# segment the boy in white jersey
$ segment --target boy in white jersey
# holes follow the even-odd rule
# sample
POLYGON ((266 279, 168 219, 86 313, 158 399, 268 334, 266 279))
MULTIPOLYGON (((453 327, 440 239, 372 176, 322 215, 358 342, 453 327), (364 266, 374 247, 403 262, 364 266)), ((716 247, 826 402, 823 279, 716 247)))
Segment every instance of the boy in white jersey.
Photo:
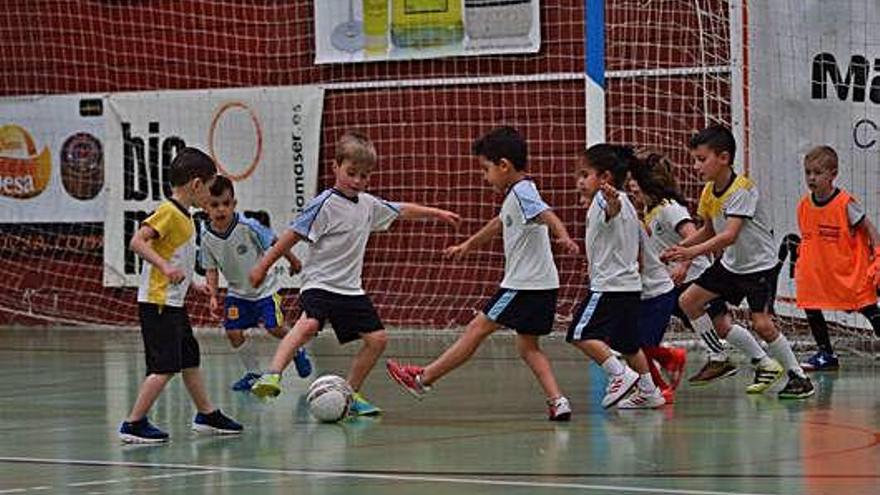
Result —
POLYGON ((579 160, 576 185, 582 196, 584 204, 588 205, 585 241, 590 280, 589 291, 576 312, 567 334, 566 340, 599 365, 609 375, 606 392, 601 404, 606 408, 617 404, 619 408, 656 408, 666 404, 662 394, 652 379, 646 358, 641 349, 641 337, 638 329, 641 302, 642 280, 640 273, 640 248, 641 224, 637 212, 622 189, 627 177, 627 162, 632 150, 607 144, 599 144, 588 148, 579 160), (613 355, 611 348, 621 353, 632 369, 623 364, 613 355), (635 387, 635 391, 630 397, 624 398, 635 387))
POLYGON ((361 276, 366 245, 371 232, 386 230, 395 219, 433 218, 457 227, 461 219, 456 213, 410 203, 390 203, 365 192, 377 156, 375 148, 368 138, 360 133, 348 132, 337 141, 334 165, 335 184, 312 200, 273 246, 251 271, 250 279, 254 288, 262 283, 270 266, 296 243, 303 239, 309 245, 302 272, 303 285, 300 290, 300 304, 303 311, 293 328, 279 344, 270 368, 253 387, 253 392, 260 397, 277 396, 280 392, 280 374, 289 364, 296 350, 315 336, 328 319, 332 325, 341 345, 359 339, 364 343, 353 361, 347 380, 355 392, 352 413, 358 415, 379 414, 381 410, 368 402, 360 392, 363 383, 387 345, 387 334, 371 301, 362 289, 361 276))
POLYGON ((730 129, 714 124, 691 137, 689 148, 697 170, 707 183, 701 195, 698 213, 706 221, 698 231, 663 253, 669 261, 691 260, 699 256, 723 250, 723 255, 694 282, 680 297, 680 305, 697 331, 702 333, 713 324, 705 310, 706 303, 719 296, 737 306, 745 297, 750 307, 753 327, 784 367, 769 357, 755 341, 742 338, 742 332, 730 331, 722 337, 749 356, 756 367, 754 382, 747 388, 747 393, 762 393, 775 383, 787 370, 788 382, 778 394, 780 398, 807 398, 815 393, 813 385, 800 366, 786 338, 776 328, 772 319, 778 273, 781 268, 768 219, 760 202, 757 188, 751 180, 735 173, 732 168, 736 145, 730 129))
POLYGON ((569 254, 577 254, 578 246, 570 237, 562 223, 540 196, 535 184, 525 173, 527 162, 527 144, 520 134, 512 127, 500 127, 488 133, 474 144, 473 150, 485 172, 485 179, 495 190, 506 194, 499 214, 467 240, 446 250, 447 256, 458 259, 502 233, 505 253, 505 274, 498 291, 470 323, 458 340, 438 358, 424 367, 401 365, 393 360, 388 360, 386 366, 389 376, 418 399, 439 379, 466 362, 487 337, 503 326, 515 330, 517 334, 516 344, 521 357, 534 373, 544 391, 551 421, 568 421, 571 415, 570 403, 562 394, 554 376, 548 359, 539 347, 538 338, 551 332, 554 319, 559 280, 551 249, 548 228, 569 254))
MULTIPOLYGON (((211 158, 195 148, 183 148, 171 163, 169 172, 172 196, 144 221, 130 242, 130 248, 145 260, 138 292, 139 317, 144 344, 147 372, 129 416, 120 426, 119 437, 125 443, 156 443, 168 441, 168 434, 151 424, 146 415, 166 385, 176 373, 181 372, 188 392, 197 410, 192 426, 193 430, 224 434, 236 434, 242 431, 242 426, 224 415, 209 400, 199 368, 200 360, 199 345, 194 337, 184 304, 185 297, 192 280, 195 262, 195 228, 188 209, 194 204, 204 205, 209 197, 209 188, 216 176, 216 167, 211 158)), ((204 291, 204 286, 194 286, 204 291)))
MULTIPOLYGON (((228 283, 228 291, 223 304, 224 326, 228 339, 243 363, 245 370, 244 376, 233 384, 232 389, 238 391, 249 391, 260 375, 261 369, 251 341, 246 338, 245 331, 262 323, 267 332, 280 340, 286 334, 281 307, 281 297, 278 291, 277 270, 271 270, 263 284, 256 288, 251 287, 248 276, 251 269, 276 239, 274 233, 256 220, 237 213, 233 182, 225 176, 217 176, 210 189, 211 196, 206 208, 211 222, 203 225, 201 236, 202 265, 205 269, 208 288, 211 294, 210 303, 211 310, 216 313, 220 308, 218 298, 219 272, 222 272, 228 283)), ((311 372, 311 364, 304 348, 300 348, 293 359, 299 376, 305 379, 311 372)), ((289 251, 283 255, 290 264, 291 274, 299 272, 302 263, 289 251)))

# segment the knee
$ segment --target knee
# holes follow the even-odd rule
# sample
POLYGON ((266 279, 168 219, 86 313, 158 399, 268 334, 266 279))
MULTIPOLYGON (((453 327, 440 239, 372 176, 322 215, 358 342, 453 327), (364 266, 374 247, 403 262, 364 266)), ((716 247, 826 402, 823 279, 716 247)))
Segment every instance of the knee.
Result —
POLYGON ((525 359, 531 354, 536 352, 540 352, 540 347, 539 347, 537 339, 533 339, 518 334, 516 341, 516 345, 519 356, 523 359, 525 359))
POLYGON ((387 333, 384 329, 379 331, 363 334, 362 339, 365 346, 376 351, 381 352, 387 347, 388 338, 387 333))
POLYGON ((232 347, 237 348, 243 345, 246 340, 243 331, 228 331, 226 335, 232 347))

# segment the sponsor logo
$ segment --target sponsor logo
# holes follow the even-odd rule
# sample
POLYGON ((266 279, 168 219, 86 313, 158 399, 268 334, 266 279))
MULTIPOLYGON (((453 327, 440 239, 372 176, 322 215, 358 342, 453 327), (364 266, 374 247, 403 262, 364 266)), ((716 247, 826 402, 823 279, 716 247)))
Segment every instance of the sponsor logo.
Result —
POLYGON ((37 146, 29 132, 22 127, 14 124, 0 125, 0 195, 14 198, 25 199, 37 196, 47 187, 51 176, 51 157, 48 147, 43 147, 42 151, 38 151, 37 146))
MULTIPOLYGON (((263 138, 262 127, 255 111, 246 104, 239 101, 230 101, 223 104, 216 110, 212 119, 208 134, 208 152, 217 165, 219 172, 234 181, 242 181, 252 175, 261 159, 263 151, 263 138), (241 134, 239 121, 243 118, 250 122, 253 132, 253 150, 250 157, 241 157, 227 158, 224 153, 220 153, 218 142, 224 141, 217 136, 224 133, 224 129, 235 127, 237 128, 236 134, 241 134)), ((232 132, 226 129, 226 133, 232 132)))
POLYGON ((102 189, 104 180, 103 151, 101 142, 93 135, 83 132, 79 132, 67 138, 63 143, 60 154, 62 186, 73 197, 80 200, 88 200, 94 198, 102 189))
POLYGON ((811 99, 828 99, 829 88, 834 90, 838 99, 843 102, 849 99, 853 102, 861 103, 866 101, 866 97, 873 103, 880 105, 880 58, 870 59, 864 55, 856 54, 851 56, 845 73, 842 73, 834 55, 825 51, 814 56, 812 61, 811 94, 811 99))

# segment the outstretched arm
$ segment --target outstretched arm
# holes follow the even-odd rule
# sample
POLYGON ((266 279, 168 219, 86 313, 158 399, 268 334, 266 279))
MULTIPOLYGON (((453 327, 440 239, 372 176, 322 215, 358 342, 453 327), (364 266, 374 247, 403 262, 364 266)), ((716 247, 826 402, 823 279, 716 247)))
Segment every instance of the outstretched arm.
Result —
POLYGON ((461 220, 460 216, 456 213, 438 208, 429 207, 413 203, 402 203, 400 206, 400 218, 405 219, 410 219, 431 218, 446 223, 456 229, 459 227, 461 220))
POLYGON ((546 209, 538 215, 539 219, 548 226, 556 241, 562 245, 565 251, 569 254, 578 254, 579 250, 578 244, 572 240, 563 223, 553 211, 549 209, 546 209))
MULTIPOLYGON (((664 252, 664 258, 670 261, 681 261, 690 260, 700 255, 718 252, 731 245, 735 242, 747 219, 740 217, 730 217, 725 224, 723 231, 717 234, 709 236, 705 241, 686 246, 679 245, 671 247, 664 252)), ((710 233, 714 233, 710 222, 706 222, 703 227, 694 234, 694 238, 710 233)), ((684 241, 694 242, 690 237, 684 241)))
POLYGON ((292 230, 285 231, 250 271, 249 278, 252 286, 256 288, 262 283, 269 269, 276 261, 287 253, 298 242, 303 239, 300 235, 292 230))
POLYGON ((450 246, 444 251, 447 258, 459 259, 472 250, 485 244, 502 231, 501 219, 497 216, 488 222, 478 231, 465 241, 457 245, 450 246))

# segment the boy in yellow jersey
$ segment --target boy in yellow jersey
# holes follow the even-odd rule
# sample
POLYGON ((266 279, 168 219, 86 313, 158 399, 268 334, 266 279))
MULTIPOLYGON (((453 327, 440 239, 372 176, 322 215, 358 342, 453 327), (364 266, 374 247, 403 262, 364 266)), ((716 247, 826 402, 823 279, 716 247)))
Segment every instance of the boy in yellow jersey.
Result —
POLYGON ((838 169, 838 156, 830 146, 818 146, 809 151, 804 158, 805 181, 810 192, 801 199, 798 208, 798 223, 802 238, 799 246, 795 272, 797 305, 805 310, 810 328, 819 350, 801 365, 807 371, 836 370, 840 365, 833 349, 822 310, 858 311, 868 319, 876 333, 880 336, 880 310, 877 306, 878 265, 880 261, 880 237, 875 227, 867 217, 863 207, 846 191, 833 185, 838 169))
POLYGON ((663 253, 669 261, 680 262, 723 250, 723 254, 686 289, 679 299, 680 306, 698 333, 703 334, 713 326, 705 308, 709 302, 718 297, 738 306, 745 298, 749 305, 753 329, 767 344, 767 348, 780 362, 770 358, 745 329, 736 325, 719 334, 749 357, 755 366, 754 382, 746 389, 747 393, 763 393, 787 373, 789 381, 777 395, 781 398, 807 398, 815 393, 813 385, 800 366, 787 339, 778 330, 772 320, 778 274, 781 266, 766 213, 761 203, 756 185, 747 177, 737 175, 732 167, 736 149, 735 139, 728 128, 714 124, 691 137, 689 146, 695 167, 706 183, 700 198, 698 213, 706 222, 697 231, 663 253))
POLYGON ((210 196, 209 188, 216 177, 216 166, 211 158, 195 148, 185 148, 173 159, 169 171, 172 196, 158 207, 143 223, 130 242, 130 248, 145 260, 138 292, 139 315, 145 350, 147 373, 130 413, 119 429, 119 438, 126 443, 160 443, 168 440, 168 434, 148 422, 147 413, 166 385, 177 372, 182 373, 185 386, 197 410, 192 426, 195 431, 222 434, 236 434, 244 430, 242 426, 224 415, 209 400, 199 368, 200 360, 199 346, 193 334, 183 301, 192 280, 195 260, 195 228, 188 209, 192 206, 205 204, 210 196))

